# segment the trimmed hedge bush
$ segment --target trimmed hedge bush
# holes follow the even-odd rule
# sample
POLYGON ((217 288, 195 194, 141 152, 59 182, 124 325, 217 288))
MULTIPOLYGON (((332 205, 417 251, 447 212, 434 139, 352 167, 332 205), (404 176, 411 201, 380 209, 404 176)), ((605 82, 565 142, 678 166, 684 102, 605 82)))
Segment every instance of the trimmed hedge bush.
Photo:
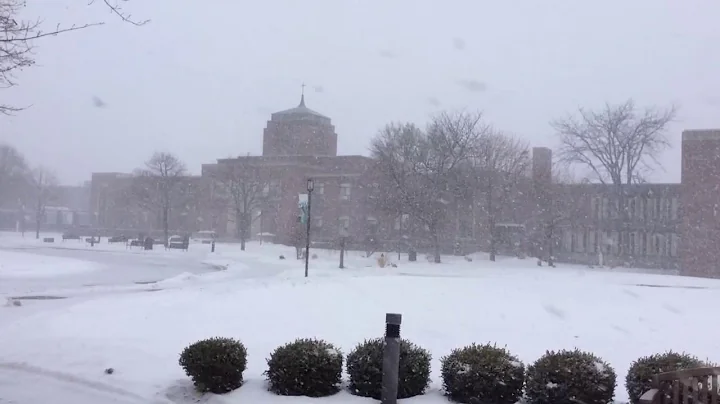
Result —
MULTIPOLYGON (((349 389, 352 394, 377 399, 381 398, 383 352, 385 343, 383 337, 364 341, 356 346, 348 356, 346 365, 349 378, 349 389)), ((400 358, 398 378, 398 398, 403 399, 423 394, 430 383, 430 371, 431 353, 407 340, 402 339, 400 343, 400 358)))
POLYGON ((210 392, 218 394, 226 393, 240 387, 243 382, 243 372, 246 368, 247 362, 247 350, 241 342, 230 338, 216 337, 195 342, 184 349, 180 355, 179 361, 180 365, 193 382, 197 390, 201 392, 210 392))
POLYGON ((685 353, 678 353, 670 351, 664 353, 647 356, 639 358, 631 364, 630 368, 626 377, 626 387, 631 404, 637 404, 642 394, 652 388, 652 379, 653 375, 660 373, 680 370, 707 366, 707 364, 696 357, 685 353))
POLYGON ((616 374, 612 367, 591 353, 585 352, 576 349, 572 351, 549 351, 528 368, 526 376, 526 395, 528 404, 568 404, 580 402, 587 404, 607 404, 612 402, 616 385, 616 374))
POLYGON ((343 356, 341 352, 331 344, 322 340, 312 339, 298 339, 292 342, 277 348, 267 361, 268 369, 265 374, 269 383, 269 390, 279 395, 319 397, 332 395, 338 391, 341 383, 343 356))
POLYGON ((441 359, 441 370, 445 392, 452 400, 462 403, 480 402, 498 404, 516 404, 523 396, 523 391, 525 372, 525 366, 517 358, 505 349, 488 344, 482 345, 473 344, 463 348, 453 350, 450 354, 441 359))

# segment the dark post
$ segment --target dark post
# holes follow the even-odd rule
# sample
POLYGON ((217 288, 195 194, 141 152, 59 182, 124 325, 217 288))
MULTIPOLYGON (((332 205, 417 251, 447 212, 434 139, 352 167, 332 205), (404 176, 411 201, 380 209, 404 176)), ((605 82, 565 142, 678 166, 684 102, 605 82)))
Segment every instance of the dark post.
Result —
POLYGON ((397 397, 400 350, 400 327, 402 318, 402 314, 392 313, 386 313, 386 320, 385 343, 383 357, 383 370, 381 396, 381 400, 382 404, 397 404, 397 397))
POLYGON ((341 236, 340 241, 340 260, 339 267, 340 269, 344 269, 344 259, 346 242, 346 238, 345 236, 341 236))
POLYGON ((308 195, 306 232, 305 265, 305 277, 308 277, 309 257, 310 238, 311 220, 311 198, 312 192, 314 188, 314 184, 313 179, 307 179, 307 187, 308 195))
POLYGON ((214 253, 215 251, 215 240, 212 240, 211 245, 211 252, 214 253))

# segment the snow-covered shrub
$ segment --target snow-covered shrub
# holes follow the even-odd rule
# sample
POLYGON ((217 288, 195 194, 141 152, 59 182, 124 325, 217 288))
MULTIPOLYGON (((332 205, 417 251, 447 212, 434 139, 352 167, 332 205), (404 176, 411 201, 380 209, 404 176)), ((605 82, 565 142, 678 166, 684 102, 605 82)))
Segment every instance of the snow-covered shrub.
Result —
POLYGON ((298 339, 293 342, 278 347, 271 355, 267 361, 268 369, 265 374, 269 383, 269 390, 279 395, 319 397, 332 395, 338 391, 341 383, 343 356, 341 352, 331 344, 322 340, 312 339, 298 339))
MULTIPOLYGON (((383 352, 385 344, 383 337, 364 341, 354 348, 348 356, 346 365, 349 378, 349 389, 352 394, 377 399, 381 398, 383 352)), ((400 343, 400 354, 398 378, 398 399, 407 398, 423 394, 430 382, 430 371, 431 353, 407 340, 402 339, 400 343)))
POLYGON ((222 394, 239 388, 243 382, 243 372, 246 368, 247 362, 247 351, 242 343, 234 339, 216 337, 195 342, 184 349, 180 355, 179 363, 186 373, 192 380, 198 391, 222 394))
POLYGON ((469 403, 474 399, 484 402, 498 404, 513 404, 522 399, 525 373, 525 368, 522 362, 508 351, 490 344, 482 345, 473 344, 463 348, 453 350, 449 355, 441 358, 441 371, 445 392, 452 400, 462 403, 469 403))
POLYGON ((587 404, 607 404, 612 402, 616 385, 616 375, 614 369, 605 362, 591 353, 585 352, 576 349, 572 351, 565 350, 556 352, 550 350, 527 369, 526 378, 526 396, 528 404, 567 404, 581 402, 587 404))
POLYGON ((702 367, 707 365, 697 357, 684 353, 680 353, 669 351, 665 353, 652 355, 639 358, 631 364, 626 377, 626 387, 631 404, 637 404, 642 394, 643 394, 652 388, 652 381, 653 375, 660 373, 702 367))

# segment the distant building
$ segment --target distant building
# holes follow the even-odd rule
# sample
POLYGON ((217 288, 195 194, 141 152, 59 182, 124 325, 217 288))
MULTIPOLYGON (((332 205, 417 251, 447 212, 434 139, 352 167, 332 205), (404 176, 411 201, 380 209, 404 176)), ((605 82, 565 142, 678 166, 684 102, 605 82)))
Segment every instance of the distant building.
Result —
MULTIPOLYGON (((531 171, 522 179, 512 203, 502 206, 501 217, 495 223, 499 253, 522 256, 537 255, 537 237, 543 230, 543 202, 538 196, 541 189, 572 198, 573 217, 559 224, 553 236, 555 260, 595 265, 600 261, 609 266, 635 266, 679 271, 683 274, 720 277, 720 175, 720 130, 697 130, 683 132, 682 184, 640 184, 627 187, 629 222, 620 217, 608 189, 600 184, 561 185, 551 183, 552 153, 548 148, 533 148, 531 171)), ((314 179, 311 228, 313 242, 333 244, 343 235, 358 249, 370 235, 380 241, 384 250, 407 249, 410 244, 420 251, 429 250, 429 244, 419 236, 424 230, 408 215, 389 217, 373 208, 373 197, 382 191, 374 174, 374 160, 364 156, 337 156, 338 136, 330 118, 308 108, 303 95, 297 107, 272 114, 263 133, 263 155, 223 159, 202 166, 202 175, 186 178, 186 186, 194 190, 195 198, 173 213, 173 229, 180 231, 215 230, 221 237, 233 237, 238 232, 231 206, 215 178, 230 167, 253 168, 263 180, 262 203, 249 212, 250 238, 271 238, 280 243, 291 243, 299 215, 298 197, 306 192, 307 178, 314 179)), ((158 216, 128 202, 126 190, 132 178, 127 174, 93 173, 90 195, 90 209, 94 226, 105 229, 158 229, 158 216)), ((441 239, 443 254, 488 251, 490 231, 482 200, 448 200, 448 216, 441 239)))

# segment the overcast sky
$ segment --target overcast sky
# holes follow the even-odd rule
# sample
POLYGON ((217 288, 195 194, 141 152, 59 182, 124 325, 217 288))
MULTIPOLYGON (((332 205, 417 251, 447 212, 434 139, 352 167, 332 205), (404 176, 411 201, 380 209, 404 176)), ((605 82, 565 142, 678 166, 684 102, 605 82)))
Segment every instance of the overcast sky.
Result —
POLYGON ((201 165, 222 157, 261 153, 262 133, 271 112, 297 106, 301 85, 305 81, 307 106, 331 117, 338 133, 340 154, 366 154, 370 138, 388 121, 414 121, 422 125, 433 112, 443 109, 481 109, 494 126, 521 136, 534 146, 556 146, 548 121, 582 105, 593 108, 634 97, 640 106, 678 104, 682 112, 669 133, 675 147, 661 158, 666 168, 652 179, 661 182, 679 182, 679 139, 683 128, 720 128, 720 27, 720 3, 716 0, 495 1, 411 0, 377 1, 363 0, 274 0, 254 1, 222 0, 129 0, 124 7, 138 19, 150 18, 151 24, 138 28, 114 19, 100 3, 88 6, 86 0, 27 0, 26 17, 42 17, 48 25, 107 21, 106 25, 38 41, 37 65, 19 74, 20 86, 0 93, 1 102, 33 106, 12 118, 0 117, 0 140, 14 144, 32 161, 55 169, 64 183, 75 184, 90 179, 90 172, 111 171, 130 172, 158 149, 178 154, 196 174, 201 165), (95 97, 105 105, 97 108, 95 97))

